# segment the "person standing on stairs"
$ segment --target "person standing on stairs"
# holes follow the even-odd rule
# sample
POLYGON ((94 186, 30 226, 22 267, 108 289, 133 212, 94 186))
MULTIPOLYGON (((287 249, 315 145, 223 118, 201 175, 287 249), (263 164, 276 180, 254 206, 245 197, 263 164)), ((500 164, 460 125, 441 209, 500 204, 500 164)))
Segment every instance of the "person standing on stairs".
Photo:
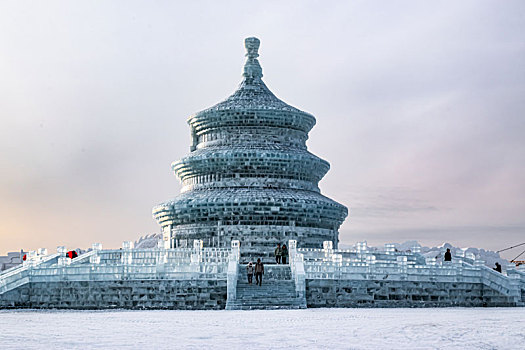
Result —
POLYGON ((287 263, 288 251, 288 250, 285 244, 283 244, 281 250, 281 260, 282 264, 286 264, 287 263))
POLYGON ((254 267, 251 260, 247 266, 247 273, 248 283, 251 284, 252 284, 253 277, 254 271, 254 267))
POLYGON ((281 255, 282 251, 280 243, 278 243, 274 253, 275 253, 276 263, 279 264, 281 263, 281 255))
POLYGON ((256 285, 257 283, 260 287, 262 284, 262 277, 264 273, 264 266, 259 257, 255 265, 255 269, 256 285))

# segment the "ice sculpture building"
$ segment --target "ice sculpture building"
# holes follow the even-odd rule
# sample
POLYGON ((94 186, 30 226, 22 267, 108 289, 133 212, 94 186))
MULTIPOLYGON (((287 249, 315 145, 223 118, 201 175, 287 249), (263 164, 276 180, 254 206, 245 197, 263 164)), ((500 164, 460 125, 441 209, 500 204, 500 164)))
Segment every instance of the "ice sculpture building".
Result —
POLYGON ((247 38, 247 58, 242 81, 238 90, 226 100, 189 118, 192 140, 190 154, 172 165, 183 185, 182 193, 176 198, 154 208, 153 213, 162 228, 164 242, 156 247, 134 247, 133 242, 125 241, 120 249, 103 249, 100 243, 93 244, 92 249, 72 259, 65 246, 57 246, 57 252, 49 254, 45 248, 29 252, 22 264, 0 272, 0 308, 125 309, 295 309, 310 307, 432 307, 455 306, 525 306, 525 266, 508 265, 500 273, 488 267, 479 257, 460 249, 452 251, 452 261, 443 261, 444 250, 437 256, 423 256, 418 245, 406 250, 398 250, 394 244, 385 244, 384 248, 368 247, 367 242, 359 242, 349 249, 338 249, 338 229, 347 214, 347 208, 320 194, 318 183, 329 169, 328 163, 308 152, 305 143, 315 120, 313 116, 288 105, 275 97, 262 82, 262 70, 257 60, 258 38, 247 38), (277 242, 289 244, 288 264, 266 264, 263 285, 255 287, 246 281, 246 263, 253 258, 268 258, 277 242))
POLYGON ((284 243, 291 239, 297 240, 304 248, 321 248, 324 241, 332 241, 335 248, 338 243, 338 230, 348 213, 346 207, 322 195, 317 184, 329 170, 329 163, 309 152, 306 145, 308 133, 315 124, 314 116, 289 105, 277 98, 262 81, 262 70, 258 60, 259 39, 253 37, 245 39, 246 57, 242 82, 234 93, 225 100, 190 117, 188 121, 191 131, 190 154, 171 165, 184 186, 179 197, 153 208, 153 215, 161 226, 166 248, 189 247, 195 239, 202 240, 206 247, 229 247, 232 240, 240 240, 242 256, 268 257, 278 243, 284 243))

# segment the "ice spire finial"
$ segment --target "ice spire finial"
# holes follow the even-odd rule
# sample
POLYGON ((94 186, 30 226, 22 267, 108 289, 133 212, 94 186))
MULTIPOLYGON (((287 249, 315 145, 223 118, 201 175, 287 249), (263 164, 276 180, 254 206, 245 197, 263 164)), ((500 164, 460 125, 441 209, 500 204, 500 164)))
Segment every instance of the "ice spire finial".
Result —
POLYGON ((258 51, 260 43, 260 40, 254 37, 250 37, 245 39, 245 47, 247 52, 246 55, 247 59, 244 67, 244 71, 243 76, 247 79, 257 79, 262 77, 262 69, 257 59, 259 56, 258 51))

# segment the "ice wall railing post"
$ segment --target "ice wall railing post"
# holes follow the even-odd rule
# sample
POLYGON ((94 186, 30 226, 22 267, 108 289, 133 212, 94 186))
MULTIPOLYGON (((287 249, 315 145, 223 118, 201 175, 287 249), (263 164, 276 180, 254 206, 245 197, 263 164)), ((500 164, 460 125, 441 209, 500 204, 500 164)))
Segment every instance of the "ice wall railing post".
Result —
POLYGON ((66 257, 67 249, 65 246, 58 246, 57 249, 57 253, 59 254, 58 261, 58 265, 61 266, 69 265, 70 263, 70 259, 66 257))
POLYGON ((305 297, 306 285, 305 281, 306 279, 304 264, 304 258, 303 254, 297 253, 294 258, 295 274, 295 285, 296 293, 298 297, 305 297))
POLYGON ((43 248, 40 248, 35 251, 30 251, 26 253, 26 260, 21 264, 24 266, 32 266, 36 265, 44 259, 47 255, 47 249, 43 248))
POLYGON ((288 241, 289 255, 289 261, 292 277, 295 278, 295 270, 294 259, 297 253, 297 241, 295 240, 290 240, 288 241))
POLYGON ((328 262, 331 261, 332 261, 333 247, 333 242, 331 241, 324 241, 323 243, 324 261, 328 262))
POLYGON ((193 243, 193 251, 191 257, 191 263, 194 264, 200 264, 202 261, 203 241, 204 240, 194 240, 193 243))
POLYGON ((232 240, 231 245, 231 249, 229 257, 227 276, 227 305, 232 302, 236 301, 236 291, 237 285, 238 273, 240 254, 240 240, 232 240))
POLYGON ((290 265, 292 277, 294 279, 295 285, 296 295, 301 298, 305 297, 305 276, 304 259, 304 255, 297 252, 297 240, 289 240, 288 243, 289 251, 289 255, 290 265))
POLYGON ((367 243, 367 241, 363 241, 361 242, 357 242, 356 245, 356 255, 357 259, 361 260, 362 262, 366 261, 366 257, 368 256, 369 251, 367 243))
POLYGON ((376 256, 371 254, 371 255, 366 256, 366 263, 367 271, 368 275, 373 275, 375 272, 376 256))
POLYGON ((92 246, 92 251, 94 252, 92 256, 90 256, 89 260, 91 264, 100 264, 100 258, 99 253, 102 249, 102 244, 100 243, 93 243, 92 246))
POLYGON ((135 244, 131 241, 124 241, 122 245, 122 249, 121 262, 124 265, 128 265, 132 264, 133 260, 132 250, 135 244))
POLYGON ((396 259, 397 264, 398 268, 398 273, 400 274, 400 278, 403 280, 407 278, 407 256, 397 256, 396 259))
POLYGON ((340 279, 339 278, 341 277, 342 259, 342 254, 333 254, 332 257, 332 262, 334 266, 334 278, 340 279))
POLYGON ((37 257, 37 252, 35 251, 29 251, 27 255, 27 260, 26 260, 29 264, 30 265, 34 265, 36 263, 37 257))
POLYGON ((157 253, 156 260, 157 270, 160 271, 164 271, 164 266, 168 261, 168 254, 167 250, 171 248, 166 248, 166 246, 163 240, 159 240, 157 243, 157 253))
POLYGON ((389 243, 388 243, 384 245, 384 249, 386 254, 391 255, 395 253, 396 249, 395 244, 389 243))

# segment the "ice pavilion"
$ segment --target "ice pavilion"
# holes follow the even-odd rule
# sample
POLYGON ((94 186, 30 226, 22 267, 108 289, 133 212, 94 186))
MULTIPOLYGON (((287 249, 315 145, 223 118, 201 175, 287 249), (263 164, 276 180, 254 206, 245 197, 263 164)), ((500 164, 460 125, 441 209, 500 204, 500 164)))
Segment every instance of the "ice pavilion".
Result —
POLYGON ((189 155, 172 164, 172 168, 183 184, 182 193, 176 198, 154 208, 153 213, 162 228, 166 248, 189 247, 195 239, 202 240, 207 247, 229 247, 232 240, 239 240, 241 244, 241 255, 268 258, 277 243, 285 243, 291 239, 297 240, 302 248, 321 248, 324 241, 332 241, 335 248, 338 244, 338 230, 348 213, 347 208, 321 194, 317 184, 329 170, 329 163, 309 152, 306 146, 307 135, 316 122, 314 116, 289 105, 277 98, 267 87, 262 79, 262 70, 258 60, 259 39, 253 37, 245 39, 246 57, 242 81, 236 91, 224 101, 189 117, 192 141, 189 155))

